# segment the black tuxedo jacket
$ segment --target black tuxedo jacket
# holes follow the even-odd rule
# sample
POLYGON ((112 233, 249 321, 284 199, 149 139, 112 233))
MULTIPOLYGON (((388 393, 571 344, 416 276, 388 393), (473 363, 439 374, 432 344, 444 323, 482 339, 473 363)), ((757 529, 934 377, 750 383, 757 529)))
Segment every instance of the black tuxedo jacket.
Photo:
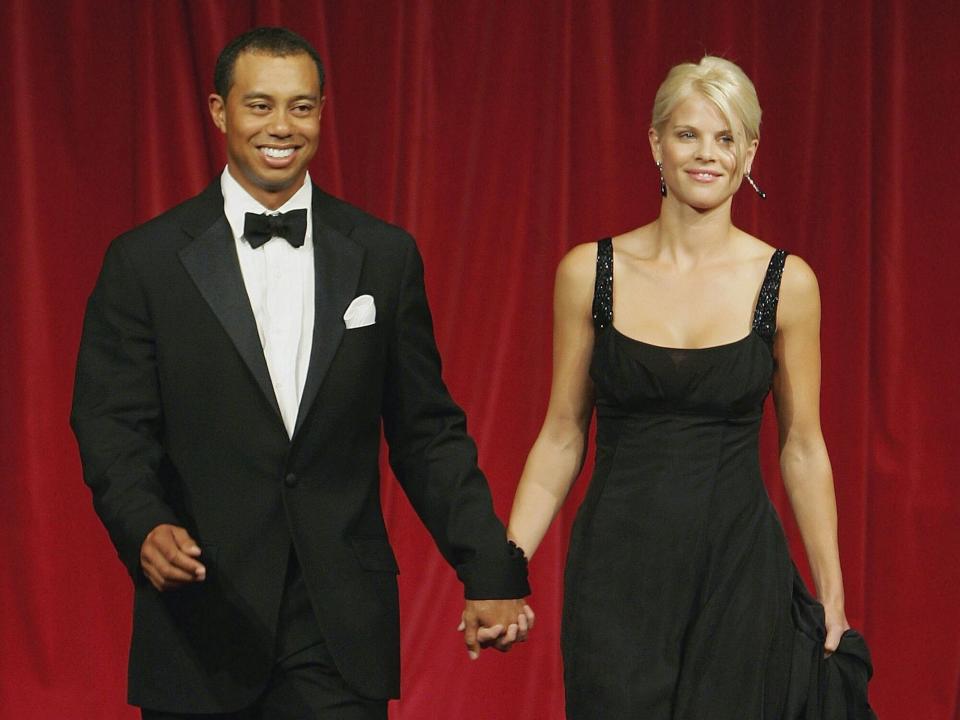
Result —
POLYGON ((94 504, 135 584, 134 622, 129 671, 129 701, 134 704, 172 712, 228 712, 248 704, 263 690, 273 664, 276 625, 291 542, 295 549, 323 632, 342 677, 362 694, 376 699, 399 695, 397 565, 385 531, 379 497, 378 455, 382 421, 393 469, 412 504, 466 588, 467 598, 514 598, 528 594, 524 559, 508 547, 461 412, 444 387, 423 284, 421 260, 412 237, 313 187, 316 307, 312 354, 293 439, 287 438, 246 294, 217 179, 199 195, 116 239, 109 247, 85 316, 71 419, 94 504), (200 545, 209 576, 204 582, 164 593, 156 592, 139 569, 139 551, 146 534, 160 522, 185 526, 200 545), (367 293, 375 298, 376 323, 346 330, 342 316, 353 298, 367 293))

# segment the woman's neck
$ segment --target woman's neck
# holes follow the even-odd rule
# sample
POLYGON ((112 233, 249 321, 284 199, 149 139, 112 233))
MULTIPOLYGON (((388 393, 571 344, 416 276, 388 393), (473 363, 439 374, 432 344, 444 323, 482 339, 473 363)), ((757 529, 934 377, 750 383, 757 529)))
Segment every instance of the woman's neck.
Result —
POLYGON ((658 256, 664 261, 683 267, 691 267, 710 260, 727 251, 736 230, 731 221, 729 201, 711 210, 699 211, 682 204, 664 200, 661 207, 661 212, 653 227, 658 256))

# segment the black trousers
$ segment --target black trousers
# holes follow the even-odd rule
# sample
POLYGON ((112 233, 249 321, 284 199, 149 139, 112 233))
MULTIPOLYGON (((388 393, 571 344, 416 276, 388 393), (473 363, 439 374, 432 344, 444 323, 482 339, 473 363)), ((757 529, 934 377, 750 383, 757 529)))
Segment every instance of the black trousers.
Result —
POLYGON ((142 720, 387 720, 387 701, 363 698, 350 688, 339 675, 319 628, 295 554, 291 551, 277 634, 277 661, 266 689, 254 705, 234 713, 220 714, 174 714, 142 709, 142 720))

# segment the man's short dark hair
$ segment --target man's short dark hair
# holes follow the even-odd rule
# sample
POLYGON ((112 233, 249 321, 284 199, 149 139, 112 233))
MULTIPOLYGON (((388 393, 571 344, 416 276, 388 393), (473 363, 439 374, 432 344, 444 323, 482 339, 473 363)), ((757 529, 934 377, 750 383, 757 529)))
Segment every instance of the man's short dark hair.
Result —
POLYGON ((214 84, 215 92, 225 99, 233 83, 233 74, 236 61, 239 55, 245 52, 258 53, 276 57, 285 57, 303 53, 311 57, 317 68, 321 93, 323 93, 325 78, 324 68, 318 53, 307 40, 290 30, 282 27, 258 27, 242 34, 231 41, 222 51, 217 60, 214 71, 214 84))

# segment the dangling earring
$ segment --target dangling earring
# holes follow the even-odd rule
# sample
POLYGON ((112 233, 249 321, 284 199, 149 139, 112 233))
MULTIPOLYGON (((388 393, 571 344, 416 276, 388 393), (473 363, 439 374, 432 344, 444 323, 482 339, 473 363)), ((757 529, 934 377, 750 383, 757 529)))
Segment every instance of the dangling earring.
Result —
POLYGON ((760 189, 760 188, 751 176, 750 172, 748 170, 745 174, 746 179, 755 192, 759 195, 761 199, 766 199, 766 193, 760 189))
POLYGON ((667 197, 667 188, 664 179, 662 169, 662 162, 657 161, 656 165, 657 165, 659 173, 660 189, 660 193, 662 197, 667 197))

